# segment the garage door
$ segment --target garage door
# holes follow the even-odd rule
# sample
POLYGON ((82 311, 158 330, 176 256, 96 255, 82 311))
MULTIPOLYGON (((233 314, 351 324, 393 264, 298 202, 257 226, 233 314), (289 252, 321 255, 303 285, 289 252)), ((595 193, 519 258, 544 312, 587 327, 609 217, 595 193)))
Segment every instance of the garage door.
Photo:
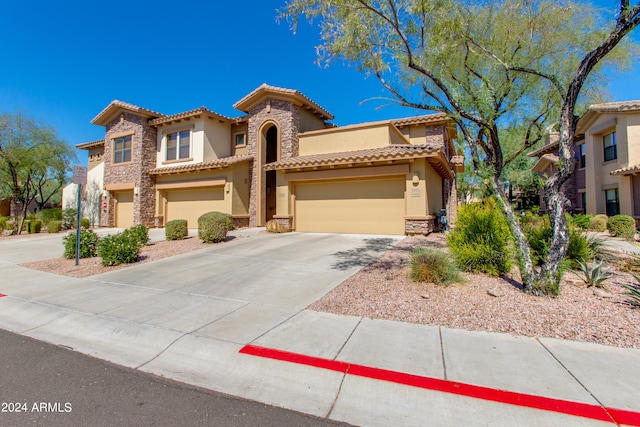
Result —
POLYGON ((133 211, 134 213, 133 205, 133 191, 115 192, 116 206, 116 227, 128 228, 132 226, 133 222, 133 211))
POLYGON ((318 232, 358 233, 381 234, 404 234, 405 230, 404 222, 405 204, 404 199, 405 179, 389 179, 387 180, 353 181, 339 181, 308 183, 302 183, 295 186, 296 201, 295 206, 295 223, 296 231, 318 232))
POLYGON ((224 186, 212 188, 185 190, 176 190, 167 192, 167 197, 166 220, 183 219, 188 221, 187 228, 197 228, 197 221, 198 217, 207 212, 216 211, 224 212, 225 207, 224 200, 224 186))

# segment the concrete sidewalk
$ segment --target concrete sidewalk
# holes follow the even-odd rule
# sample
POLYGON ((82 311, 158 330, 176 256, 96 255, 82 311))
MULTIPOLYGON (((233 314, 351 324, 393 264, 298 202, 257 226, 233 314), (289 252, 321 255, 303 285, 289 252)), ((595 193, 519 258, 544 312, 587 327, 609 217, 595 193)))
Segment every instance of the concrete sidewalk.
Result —
MULTIPOLYGON (((29 270, 16 265, 16 252, 10 240, 0 241, 1 293, 8 295, 0 299, 0 327, 137 369, 221 392, 358 425, 536 425, 613 425, 613 418, 631 425, 640 425, 640 351, 551 339, 534 339, 321 313, 304 309, 363 266, 357 259, 371 259, 399 240, 393 237, 290 233, 281 235, 262 234, 249 230, 233 241, 195 252, 83 279, 75 279, 29 270)), ((53 251, 53 240, 45 236, 41 243, 43 256, 53 251)), ((38 248, 37 237, 28 244, 30 256, 38 248)))

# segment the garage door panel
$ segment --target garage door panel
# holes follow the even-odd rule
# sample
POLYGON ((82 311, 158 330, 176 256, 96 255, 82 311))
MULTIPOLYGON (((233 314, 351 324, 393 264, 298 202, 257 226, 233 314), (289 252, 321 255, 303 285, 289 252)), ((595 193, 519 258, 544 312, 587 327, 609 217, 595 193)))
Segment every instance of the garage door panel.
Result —
POLYGON ((197 220, 202 214, 213 211, 217 211, 224 212, 225 210, 223 187, 201 189, 167 191, 167 196, 166 221, 170 221, 176 219, 186 219, 188 228, 197 228, 197 220))
POLYGON ((119 192, 115 193, 116 205, 116 226, 123 228, 128 228, 132 226, 133 222, 133 205, 133 191, 127 191, 125 192, 119 192))
POLYGON ((404 179, 392 179, 388 180, 356 181, 338 181, 315 183, 305 183, 296 185, 296 231, 319 232, 369 233, 378 234, 404 234, 404 218, 405 206, 404 197, 405 183, 404 179))

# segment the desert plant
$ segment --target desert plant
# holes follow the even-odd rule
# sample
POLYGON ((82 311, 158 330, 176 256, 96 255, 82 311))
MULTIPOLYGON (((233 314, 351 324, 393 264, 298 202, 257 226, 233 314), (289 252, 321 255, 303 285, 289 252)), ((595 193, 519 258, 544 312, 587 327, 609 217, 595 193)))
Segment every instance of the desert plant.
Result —
POLYGON ((59 208, 47 208, 37 213, 37 219, 41 219, 43 226, 47 227, 49 222, 55 220, 62 221, 62 210, 59 208))
POLYGON ((273 233, 280 233, 289 232, 291 231, 289 227, 285 226, 277 221, 275 220, 269 220, 265 225, 267 231, 273 233))
POLYGON ((126 263, 133 263, 137 261, 140 246, 138 244, 137 240, 130 235, 127 235, 123 233, 118 233, 114 235, 108 235, 102 238, 97 248, 97 254, 101 259, 101 264, 104 266, 111 266, 126 263))
POLYGON ((62 222, 58 220, 50 220, 47 225, 47 232, 50 233, 59 233, 62 227, 62 222))
POLYGON ((583 230, 587 230, 589 227, 589 222, 592 217, 591 215, 585 214, 575 214, 573 217, 573 225, 583 230))
POLYGON ((139 225, 130 227, 129 229, 124 230, 122 234, 127 238, 132 240, 139 248, 147 244, 149 240, 148 228, 141 224, 139 225))
POLYGON ((68 229, 75 228, 76 226, 77 218, 76 220, 77 214, 77 210, 75 209, 67 208, 69 209, 64 209, 62 212, 62 226, 64 229, 68 229))
POLYGON ((460 268, 465 271, 480 272, 492 275, 499 275, 510 271, 512 254, 510 249, 511 235, 508 225, 501 211, 496 207, 493 198, 481 203, 474 203, 466 205, 460 208, 456 227, 448 236, 448 244, 460 268))
POLYGON ((187 220, 179 219, 168 221, 165 225, 165 236, 166 240, 181 240, 188 236, 187 220))
MULTIPOLYGON (((99 236, 93 230, 80 230, 80 243, 79 258, 89 258, 97 256, 97 250, 100 240, 99 236)), ((75 258, 76 250, 76 232, 70 232, 63 239, 64 252, 62 257, 69 259, 75 258)))
POLYGON ((446 286, 452 283, 463 281, 457 266, 449 254, 441 250, 422 248, 412 252, 411 261, 411 277, 413 281, 432 283, 446 286))
POLYGON ((6 217, 0 216, 0 231, 4 230, 6 229, 6 225, 7 219, 6 217))
POLYGON ((27 230, 29 234, 33 234, 40 233, 42 225, 42 221, 35 219, 37 220, 31 220, 27 221, 27 230))
POLYGON ((627 215, 616 215, 609 218, 607 222, 607 228, 611 234, 615 236, 620 237, 627 239, 633 239, 635 235, 636 229, 635 224, 635 220, 631 217, 627 215))
POLYGON ((85 229, 89 229, 91 226, 90 220, 87 218, 81 218, 81 227, 85 229))
POLYGON ((592 217, 589 221, 588 227, 589 231, 596 232, 602 232, 606 231, 607 227, 607 218, 599 215, 594 216, 596 217, 592 217))
POLYGON ((595 258, 599 260, 607 260, 609 261, 615 258, 610 249, 606 244, 606 240, 603 238, 595 235, 585 234, 585 238, 587 242, 588 250, 589 248, 590 257, 595 258))
POLYGON ((5 223, 5 229, 9 231, 12 231, 14 227, 15 222, 12 220, 7 220, 5 223))
POLYGON ((596 260, 594 258, 590 263, 584 262, 578 262, 578 269, 574 272, 589 286, 602 287, 604 281, 611 277, 611 273, 603 264, 603 260, 596 264, 596 260))
POLYGON ((227 232, 233 230, 233 223, 231 215, 218 212, 211 212, 201 215, 198 219, 198 235, 201 240, 206 243, 217 243, 226 240, 227 232))
POLYGON ((640 276, 633 274, 633 275, 636 280, 636 284, 623 284, 623 286, 629 291, 628 295, 631 297, 630 304, 640 307, 640 276))
POLYGON ((593 255, 590 250, 589 243, 586 234, 582 232, 574 230, 570 230, 570 240, 566 255, 566 258, 568 262, 568 267, 573 268, 578 267, 578 263, 587 261, 594 256, 593 255))

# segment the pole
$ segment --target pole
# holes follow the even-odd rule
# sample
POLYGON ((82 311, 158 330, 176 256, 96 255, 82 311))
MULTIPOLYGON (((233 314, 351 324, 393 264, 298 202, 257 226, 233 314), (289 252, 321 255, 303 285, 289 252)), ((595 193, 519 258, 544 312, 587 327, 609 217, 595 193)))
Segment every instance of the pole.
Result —
POLYGON ((82 185, 78 183, 77 202, 77 213, 76 236, 76 242, 75 261, 75 265, 78 266, 79 262, 80 242, 80 238, 81 216, 81 191, 82 185))

